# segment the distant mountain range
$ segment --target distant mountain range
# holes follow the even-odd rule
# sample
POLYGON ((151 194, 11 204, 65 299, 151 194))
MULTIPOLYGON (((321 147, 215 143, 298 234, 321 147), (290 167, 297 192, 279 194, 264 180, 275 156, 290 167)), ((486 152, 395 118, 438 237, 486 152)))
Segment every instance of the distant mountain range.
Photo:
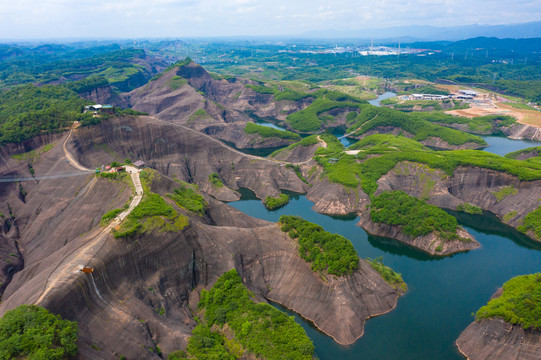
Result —
POLYGON ((541 21, 524 23, 500 25, 482 25, 476 24, 464 26, 442 27, 416 25, 375 29, 363 29, 347 31, 338 31, 334 30, 316 31, 308 32, 298 36, 308 38, 335 39, 346 38, 389 40, 400 38, 408 39, 410 42, 412 39, 429 41, 446 40, 454 41, 478 37, 515 38, 532 38, 541 36, 541 21))

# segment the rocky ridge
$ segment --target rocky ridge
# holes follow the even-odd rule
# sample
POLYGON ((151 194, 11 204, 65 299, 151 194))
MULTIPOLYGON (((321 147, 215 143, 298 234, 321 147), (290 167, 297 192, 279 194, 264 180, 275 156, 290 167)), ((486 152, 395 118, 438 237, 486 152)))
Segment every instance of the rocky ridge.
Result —
POLYGON ((215 137, 235 144, 236 148, 253 148, 274 147, 288 145, 291 141, 275 138, 270 139, 244 133, 244 126, 249 121, 253 121, 249 114, 253 113, 260 117, 284 118, 289 113, 300 110, 309 104, 304 101, 298 102, 282 101, 273 103, 271 95, 258 93, 244 85, 258 85, 253 81, 239 78, 223 79, 216 79, 206 72, 204 68, 194 62, 180 66, 176 66, 164 73, 155 80, 125 95, 126 101, 133 109, 148 113, 160 119, 184 125, 215 137))
MULTIPOLYGON (((322 280, 298 254, 297 244, 275 224, 252 218, 207 196, 208 210, 202 217, 177 209, 190 217, 190 225, 180 232, 150 232, 128 239, 114 239, 112 235, 100 233, 99 220, 106 211, 124 206, 132 191, 127 184, 82 173, 53 181, 43 180, 28 182, 25 202, 14 196, 12 191, 3 193, 2 204, 9 202, 15 215, 19 231, 15 240, 20 246, 25 268, 15 273, 2 296, 1 313, 23 303, 37 303, 80 324, 79 346, 81 358, 106 359, 123 356, 129 358, 158 359, 157 347, 165 354, 184 347, 195 324, 190 311, 196 304, 200 289, 210 287, 223 272, 235 267, 259 301, 271 299, 296 311, 341 343, 350 344, 362 335, 365 319, 393 310, 400 293, 387 284, 372 267, 361 259, 360 270, 347 277, 322 280), (86 262, 66 271, 74 275, 57 284, 49 284, 65 261, 84 249, 86 262), (81 265, 92 267, 95 271, 90 276, 79 271, 81 265), (98 246, 87 247, 97 236, 102 237, 98 246)), ((279 162, 265 161, 265 172, 258 167, 261 160, 234 151, 203 135, 183 127, 147 117, 112 119, 100 125, 76 130, 67 148, 79 162, 91 168, 114 159, 130 156, 144 159, 164 172, 155 176, 151 190, 159 194, 170 193, 178 184, 165 174, 203 184, 207 182, 209 172, 218 171, 228 185, 249 185, 261 195, 285 187, 305 191, 305 184, 288 168, 279 162), (183 169, 171 165, 184 160, 183 169), (227 166, 229 172, 220 169, 227 166)), ((73 168, 64 160, 62 147, 57 145, 34 164, 35 176, 73 173, 73 168)), ((9 172, 22 175, 26 168, 13 165, 12 158, 0 168, 0 173, 9 172)))
POLYGON ((371 220, 369 212, 360 213, 360 219, 357 225, 361 227, 370 234, 395 239, 416 248, 424 251, 434 256, 443 256, 450 255, 454 253, 472 250, 481 246, 464 228, 457 228, 457 234, 462 240, 446 240, 442 238, 435 233, 431 233, 425 236, 413 237, 405 234, 400 226, 394 226, 386 224, 376 223, 371 220))
MULTIPOLYGON (((541 331, 537 330, 525 330, 521 326, 508 323, 502 319, 495 318, 491 319, 484 319, 472 322, 460 335, 456 342, 459 351, 469 360, 507 360, 538 359, 541 355, 541 331)), ((502 293, 501 288, 491 298, 499 297, 502 293)))

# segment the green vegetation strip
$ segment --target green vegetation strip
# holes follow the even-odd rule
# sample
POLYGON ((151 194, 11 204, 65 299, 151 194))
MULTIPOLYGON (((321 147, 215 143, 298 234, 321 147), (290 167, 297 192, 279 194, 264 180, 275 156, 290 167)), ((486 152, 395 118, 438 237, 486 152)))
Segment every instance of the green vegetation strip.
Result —
POLYGON ((511 185, 511 186, 504 187, 497 191, 494 191, 493 194, 497 199, 498 202, 509 196, 514 195, 518 193, 518 191, 515 187, 511 185))
POLYGON ((102 216, 100 223, 101 226, 105 226, 109 224, 115 217, 124 211, 124 209, 113 209, 102 216))
POLYGON ((264 138, 271 138, 273 137, 283 139, 294 140, 298 140, 301 138, 298 134, 288 131, 280 130, 260 125, 248 121, 243 131, 247 134, 256 134, 264 138))
POLYGON ((268 196, 265 198, 264 203, 265 207, 270 210, 274 210, 279 208, 289 203, 289 196, 286 194, 281 194, 277 197, 274 197, 268 196))
POLYGON ((318 135, 312 135, 302 139, 301 141, 295 143, 281 149, 279 149, 275 151, 268 156, 273 157, 274 157, 280 153, 292 150, 298 146, 303 146, 305 147, 317 144, 319 142, 317 136, 318 135))
POLYGON ((216 188, 220 188, 224 186, 224 185, 219 176, 217 173, 211 173, 208 177, 209 182, 216 188))
POLYGON ((188 82, 188 81, 180 76, 176 75, 167 81, 167 86, 169 86, 172 90, 176 90, 189 83, 188 82))
POLYGON ((465 212, 469 214, 482 214, 482 209, 474 205, 467 203, 462 203, 464 204, 459 204, 456 209, 457 211, 461 211, 465 212))
POLYGON ((522 232, 527 232, 531 231, 539 238, 541 238, 541 207, 540 207, 526 215, 523 221, 523 224, 518 227, 517 229, 522 232))
POLYGON ((326 119, 318 117, 320 114, 338 108, 359 108, 361 104, 350 101, 342 101, 330 100, 327 98, 317 98, 314 102, 304 109, 287 116, 287 122, 292 128, 301 132, 312 132, 319 131, 326 123, 326 119))
POLYGON ((495 134, 500 133, 499 128, 503 126, 509 126, 515 123, 516 121, 513 117, 504 115, 490 115, 471 118, 450 115, 443 112, 416 112, 409 115, 417 119, 431 122, 446 126, 457 124, 464 124, 468 126, 466 131, 481 134, 495 134))
MULTIPOLYGON (((281 91, 276 87, 270 87, 263 85, 253 85, 249 84, 244 86, 249 88, 256 92, 260 94, 267 94, 274 95, 274 101, 298 101, 310 97, 316 97, 322 93, 307 93, 302 91, 298 91, 290 88, 287 88, 281 91)), ((297 88, 304 87, 303 85, 297 84, 297 88)))
POLYGON ((260 94, 270 94, 274 95, 276 91, 275 89, 262 85, 254 85, 248 84, 244 86, 247 88, 249 88, 256 92, 260 94))
POLYGON ((290 168, 294 170, 296 174, 299 178, 302 181, 307 184, 309 184, 309 183, 304 177, 302 173, 301 169, 299 165, 287 164, 286 163, 286 168, 290 168))
POLYGON ((376 270, 388 284, 392 286, 396 289, 399 289, 405 292, 407 290, 407 286, 402 277, 400 273, 396 273, 393 269, 383 264, 382 256, 375 259, 367 258, 367 260, 370 264, 372 268, 376 270))
POLYGON ((508 222, 512 219, 518 215, 518 212, 513 210, 503 216, 503 218, 504 222, 508 222))
POLYGON ((77 323, 62 319, 59 315, 54 315, 47 310, 41 307, 33 305, 22 305, 14 309, 6 312, 0 320, 0 359, 47 359, 56 360, 72 358, 77 354, 77 323))
POLYGON ((202 120, 203 119, 210 118, 210 117, 206 111, 204 109, 200 108, 201 109, 197 109, 194 113, 193 112, 190 116, 187 122, 187 124, 190 124, 196 121, 202 120))
POLYGON ((326 147, 321 146, 317 149, 315 154, 318 155, 332 154, 344 150, 344 146, 334 135, 330 134, 326 133, 328 134, 323 134, 319 136, 320 139, 326 143, 326 147))
POLYGON ((507 158, 516 159, 521 155, 529 155, 534 157, 538 157, 541 153, 541 146, 537 146, 539 147, 531 147, 513 152, 509 153, 504 156, 507 158))
POLYGON ((10 157, 16 160, 21 161, 27 161, 30 163, 32 163, 39 160, 41 156, 51 150, 55 145, 55 143, 50 143, 52 144, 47 144, 43 146, 38 149, 31 150, 31 151, 19 154, 11 155, 10 157))
POLYGON ((169 360, 178 359, 209 359, 232 360, 243 357, 273 360, 289 359, 294 360, 308 360, 314 358, 314 346, 301 326, 290 317, 266 303, 255 303, 253 294, 243 285, 240 277, 234 268, 221 276, 209 291, 202 290, 198 310, 204 317, 193 331, 193 335, 189 340, 186 352, 177 352, 169 356, 169 360))
POLYGON ((330 153, 324 156, 315 156, 316 161, 324 168, 324 172, 330 181, 354 188, 361 184, 363 190, 368 194, 373 194, 377 188, 377 181, 395 167, 399 163, 405 161, 424 164, 433 169, 441 169, 449 176, 453 175, 456 168, 460 166, 486 168, 516 176, 521 180, 528 181, 541 179, 541 163, 515 160, 502 157, 491 153, 473 150, 433 151, 425 148, 416 141, 399 136, 376 134, 367 137, 347 149, 350 150, 362 150, 356 155, 348 155, 341 152, 330 153))
POLYGON ((200 215, 204 214, 208 205, 205 199, 196 191, 195 187, 183 182, 180 182, 180 186, 174 190, 172 194, 167 194, 168 197, 175 201, 178 206, 186 209, 200 215))
POLYGON ((503 292, 500 297, 490 300, 487 305, 480 308, 476 314, 476 320, 491 318, 501 318, 510 323, 519 325, 526 329, 541 329, 541 273, 535 273, 537 274, 519 276, 507 281, 503 286, 503 292))
POLYGON ((398 95, 411 94, 423 94, 444 95, 449 95, 449 92, 446 91, 435 87, 432 85, 425 85, 418 87, 414 88, 404 91, 399 92, 398 95))
POLYGON ((512 107, 517 109, 528 110, 538 111, 537 109, 530 106, 526 104, 520 103, 508 103, 508 105, 512 107))
POLYGON ((114 238, 119 238, 128 237, 138 232, 143 232, 152 230, 157 228, 163 231, 179 231, 185 228, 189 223, 188 218, 181 214, 178 214, 160 195, 153 193, 146 193, 141 201, 127 217, 121 225, 119 229, 113 229, 114 238))
POLYGON ((424 236, 429 234, 434 233, 445 241, 452 240, 466 240, 460 238, 457 234, 458 224, 456 218, 448 214, 439 208, 428 204, 424 201, 408 195, 402 191, 391 191, 385 192, 372 199, 370 215, 373 222, 397 226, 401 226, 405 234, 414 237, 424 236))
POLYGON ((297 240, 299 244, 299 253, 301 257, 310 264, 313 271, 319 271, 338 276, 347 275, 352 273, 359 268, 359 260, 356 252, 351 242, 343 236, 325 231, 321 226, 307 221, 297 216, 290 216, 282 215, 279 220, 282 225, 281 230, 288 233, 290 237, 297 240))
POLYGON ((462 145, 466 143, 475 143, 481 146, 485 146, 486 142, 480 137, 445 127, 433 124, 418 117, 395 110, 382 107, 378 107, 370 105, 363 105, 360 113, 355 124, 350 127, 347 131, 348 133, 354 131, 354 135, 359 136, 378 127, 395 127, 400 129, 413 135, 413 140, 422 141, 430 137, 439 138, 451 145, 462 145))

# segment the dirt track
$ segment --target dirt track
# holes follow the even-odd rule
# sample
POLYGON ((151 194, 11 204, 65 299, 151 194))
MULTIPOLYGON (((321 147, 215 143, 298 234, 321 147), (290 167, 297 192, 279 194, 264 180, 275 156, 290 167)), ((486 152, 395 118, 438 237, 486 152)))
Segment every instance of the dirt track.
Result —
MULTIPOLYGON (((128 208, 116 217, 105 227, 96 229, 85 238, 89 239, 79 248, 75 252, 70 254, 63 259, 48 277, 42 292, 35 302, 36 305, 40 305, 49 293, 55 289, 72 280, 78 276, 88 276, 79 270, 91 260, 104 244, 112 229, 119 225, 133 210, 140 202, 143 196, 143 189, 140 178, 140 170, 132 166, 125 166, 126 170, 130 175, 136 192, 128 208)), ((73 126, 68 136, 64 142, 63 146, 64 154, 70 165, 82 171, 91 171, 91 170, 79 164, 67 150, 66 145, 74 129, 73 126)), ((92 277, 92 281, 97 295, 101 297, 92 277)))

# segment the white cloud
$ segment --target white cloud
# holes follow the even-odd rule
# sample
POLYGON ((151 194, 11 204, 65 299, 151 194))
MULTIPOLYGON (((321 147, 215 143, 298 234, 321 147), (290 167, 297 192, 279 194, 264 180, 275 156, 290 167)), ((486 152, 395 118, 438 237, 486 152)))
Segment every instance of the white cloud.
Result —
POLYGON ((272 35, 299 34, 307 31, 331 29, 342 30, 352 30, 360 28, 412 25, 463 25, 475 23, 494 24, 541 20, 541 3, 528 0, 509 1, 497 0, 337 0, 331 1, 325 0, 119 0, 0 0, 0 38, 81 37, 125 37, 243 35, 272 35))

